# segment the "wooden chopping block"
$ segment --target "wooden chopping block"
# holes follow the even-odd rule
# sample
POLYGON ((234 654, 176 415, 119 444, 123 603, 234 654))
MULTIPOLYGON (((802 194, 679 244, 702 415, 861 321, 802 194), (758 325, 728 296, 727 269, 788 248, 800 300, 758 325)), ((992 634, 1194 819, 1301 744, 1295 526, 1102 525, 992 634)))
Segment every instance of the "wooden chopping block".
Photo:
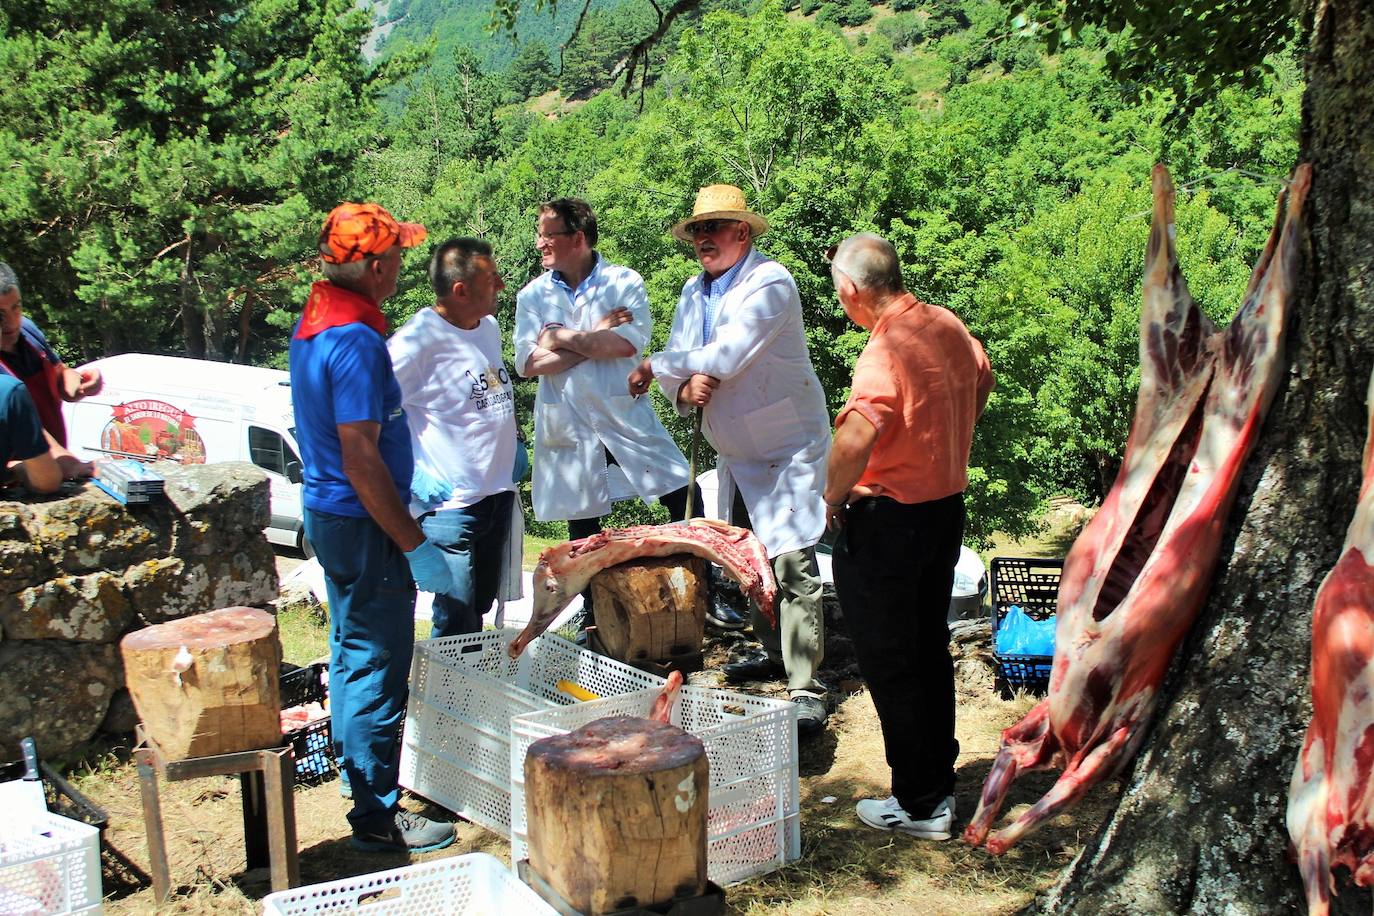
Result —
POLYGON ((705 559, 686 554, 668 557, 640 559, 610 567, 596 574, 590 582, 598 637, 608 656, 626 662, 662 661, 700 651, 703 639, 708 595, 708 568, 705 559))
POLYGON ((577 912, 595 914, 665 903, 677 898, 701 896, 706 891, 707 869, 706 836, 709 783, 707 758, 701 740, 677 727, 650 719, 623 716, 599 719, 570 733, 541 739, 530 746, 524 765, 530 865, 551 889, 577 912))
POLYGON ((279 677, 281 653, 275 616, 261 610, 234 606, 143 628, 125 636, 120 644, 128 688, 147 735, 154 741, 166 762, 281 745, 279 677))

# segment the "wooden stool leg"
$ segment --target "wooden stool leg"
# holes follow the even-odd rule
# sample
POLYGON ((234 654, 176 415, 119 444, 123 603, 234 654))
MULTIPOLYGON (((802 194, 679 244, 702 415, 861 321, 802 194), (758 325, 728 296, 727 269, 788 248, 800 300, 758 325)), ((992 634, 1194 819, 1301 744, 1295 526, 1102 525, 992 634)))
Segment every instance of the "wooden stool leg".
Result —
POLYGON ((158 778, 151 751, 143 748, 135 751, 152 877, 156 902, 163 903, 168 899, 170 892, 170 878, 160 806, 158 778))
POLYGON ((271 865, 271 882, 273 891, 282 891, 298 885, 300 881, 294 805, 294 760, 288 753, 263 751, 263 770, 271 865))

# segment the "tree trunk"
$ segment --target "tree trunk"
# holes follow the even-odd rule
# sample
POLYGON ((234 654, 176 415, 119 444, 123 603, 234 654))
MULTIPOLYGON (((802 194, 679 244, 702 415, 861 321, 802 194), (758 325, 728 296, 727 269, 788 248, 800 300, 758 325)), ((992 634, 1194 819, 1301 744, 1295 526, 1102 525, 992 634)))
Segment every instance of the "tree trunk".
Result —
MULTIPOLYGON (((1057 913, 1268 913, 1304 910, 1300 876, 1289 856, 1285 821, 1288 785, 1310 716, 1309 670, 1311 612, 1317 586, 1336 560, 1356 499, 1366 420, 1364 401, 1374 359, 1374 109, 1374 11, 1365 0, 1329 0, 1311 26, 1301 156, 1314 168, 1309 207, 1312 248, 1288 333, 1289 374, 1245 473, 1211 596, 1164 686, 1158 720, 1123 787, 1122 800, 1107 824, 1070 865, 1040 908, 1057 913)), ((1356 890, 1342 871, 1335 911, 1369 913, 1369 893, 1356 890)))
POLYGON ((200 306, 195 284, 191 245, 188 239, 183 256, 183 267, 180 279, 180 311, 183 333, 183 342, 187 356, 194 358, 205 358, 205 333, 204 316, 200 306))
POLYGON ((662 558, 644 558, 610 567, 596 574, 590 584, 596 615, 598 637, 605 651, 610 657, 633 664, 647 662, 662 662, 701 652, 704 633, 708 578, 706 561, 690 554, 662 558))

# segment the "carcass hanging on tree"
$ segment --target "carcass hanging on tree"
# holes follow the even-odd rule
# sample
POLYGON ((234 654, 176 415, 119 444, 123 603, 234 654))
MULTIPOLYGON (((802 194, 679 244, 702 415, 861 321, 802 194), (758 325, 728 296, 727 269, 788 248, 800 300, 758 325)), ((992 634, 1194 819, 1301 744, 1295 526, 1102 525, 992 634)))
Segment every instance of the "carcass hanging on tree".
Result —
POLYGON ((1174 242, 1173 187, 1165 168, 1156 165, 1153 175, 1154 214, 1146 262, 1141 328, 1141 385, 1121 472, 1102 507, 1068 554, 1060 586, 1055 654, 1048 697, 1003 735, 1003 745, 984 786, 977 812, 964 833, 965 840, 1000 854, 1046 820, 1076 802, 1089 787, 1117 772, 1133 756, 1145 734, 1166 671, 1208 592, 1223 532, 1243 468, 1279 382, 1283 365, 1283 335, 1303 238, 1302 210, 1310 184, 1310 168, 1300 165, 1280 206, 1274 230, 1255 270, 1240 309, 1228 327, 1216 330, 1192 300, 1179 268, 1174 242), (987 837, 1011 784, 1021 772, 1058 765, 1064 770, 1052 790, 1009 826, 987 837))

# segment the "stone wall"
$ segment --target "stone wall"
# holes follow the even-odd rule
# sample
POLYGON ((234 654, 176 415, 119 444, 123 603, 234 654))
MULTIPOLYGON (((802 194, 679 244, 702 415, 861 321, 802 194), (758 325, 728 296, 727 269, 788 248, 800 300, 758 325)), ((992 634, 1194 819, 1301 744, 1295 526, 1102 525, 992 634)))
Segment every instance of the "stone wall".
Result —
POLYGON ((125 689, 117 642, 126 633, 150 624, 230 605, 265 605, 277 596, 275 557, 262 532, 270 517, 267 476, 249 463, 183 465, 160 463, 153 467, 167 478, 167 498, 126 508, 89 483, 54 497, 30 497, 21 502, 0 502, 0 761, 12 758, 20 737, 33 735, 43 755, 62 755, 100 731, 129 732, 135 721, 125 689))

